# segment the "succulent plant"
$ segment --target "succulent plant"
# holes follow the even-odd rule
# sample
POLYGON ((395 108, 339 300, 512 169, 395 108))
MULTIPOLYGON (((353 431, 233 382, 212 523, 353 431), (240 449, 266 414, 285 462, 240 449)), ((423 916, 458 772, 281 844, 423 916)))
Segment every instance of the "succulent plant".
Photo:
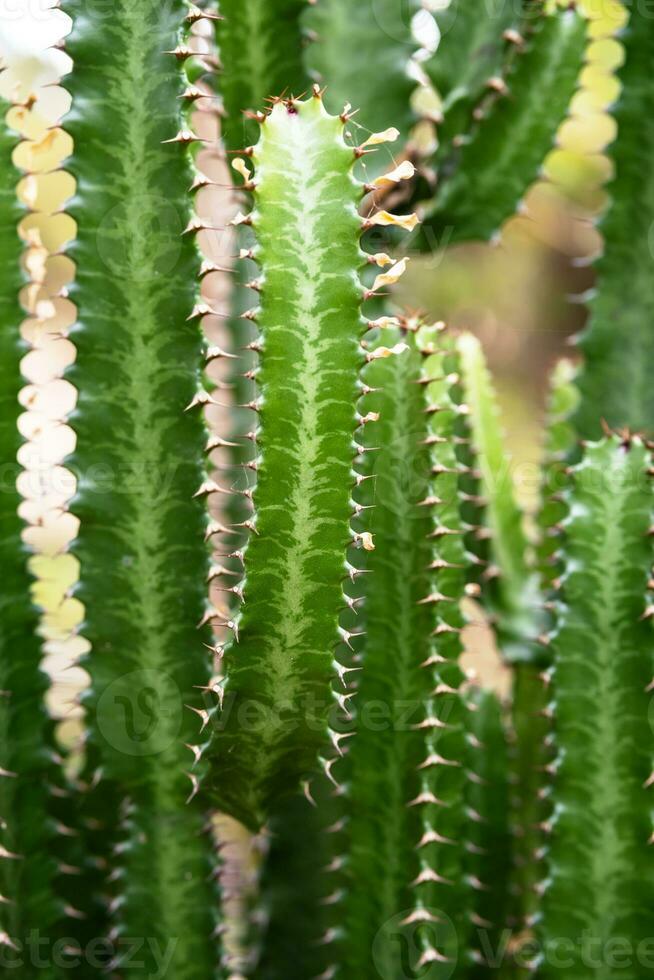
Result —
MULTIPOLYGON (((492 240, 535 180, 572 101, 584 63, 589 25, 580 11, 528 0, 487 5, 456 0, 432 13, 440 43, 420 49, 421 4, 330 0, 187 5, 183 0, 112 5, 68 0, 71 108, 65 123, 75 147, 65 165, 77 188, 67 208, 75 223, 75 363, 66 376, 77 388, 73 498, 85 636, 84 752, 63 757, 47 710, 39 625, 19 511, 22 268, 13 133, 0 127, 0 260, 0 441, 4 480, 0 502, 0 954, 19 957, 33 932, 62 945, 63 964, 49 956, 43 976, 127 976, 137 956, 139 974, 197 980, 230 975, 238 934, 246 936, 246 970, 258 978, 541 977, 643 980, 654 899, 651 848, 651 472, 647 256, 650 218, 647 193, 650 26, 636 4, 627 31, 611 198, 581 374, 566 361, 554 369, 539 511, 529 525, 518 504, 492 380, 479 340, 399 309, 393 291, 407 264, 411 241, 426 251, 451 241, 492 240), (202 233, 225 231, 225 216, 198 217, 193 196, 214 182, 198 170, 195 110, 207 99, 215 104, 240 209, 228 226, 237 243, 227 311, 216 311, 201 292, 204 275, 224 272, 198 252, 202 233), (247 929, 235 930, 233 894, 219 889, 221 863, 211 824, 216 811, 229 814, 265 840, 247 929), (514 686, 501 696, 467 675, 463 657, 470 614, 492 631, 514 686), (226 324, 225 346, 204 342, 202 320, 219 314, 226 324), (227 363, 229 378, 212 389, 216 361, 227 363), (104 944, 100 961, 88 954, 96 940, 104 944), (417 235, 398 250, 400 231, 417 235), (210 435, 203 414, 216 409, 210 435), (428 94, 430 120, 419 119, 428 94)), ((15 976, 31 978, 34 965, 23 958, 15 976)))

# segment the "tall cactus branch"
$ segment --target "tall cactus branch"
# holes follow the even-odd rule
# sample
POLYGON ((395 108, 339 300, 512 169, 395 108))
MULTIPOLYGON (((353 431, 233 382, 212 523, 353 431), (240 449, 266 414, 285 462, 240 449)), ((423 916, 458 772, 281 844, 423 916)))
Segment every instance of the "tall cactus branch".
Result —
POLYGON ((654 308, 654 286, 651 275, 652 225, 654 218, 654 114, 654 100, 650 78, 654 47, 651 16, 642 4, 628 4, 630 19, 623 38, 625 63, 620 73, 622 92, 615 110, 618 138, 610 154, 615 172, 608 189, 611 200, 610 208, 600 227, 604 238, 604 252, 597 264, 597 287, 590 305, 590 322, 579 343, 586 362, 578 381, 582 400, 573 416, 573 423, 581 438, 596 439, 601 433, 601 418, 611 426, 628 426, 651 434, 654 430, 654 395, 649 368, 654 357, 654 336, 650 327, 654 308))
MULTIPOLYGON (((261 333, 253 347, 261 354, 257 375, 259 428, 250 435, 257 441, 257 486, 252 494, 254 511, 251 536, 244 556, 245 582, 236 588, 244 602, 224 662, 226 678, 211 744, 212 772, 208 787, 219 805, 255 828, 261 825, 274 801, 295 789, 313 771, 324 746, 332 703, 330 683, 335 676, 334 651, 341 638, 349 639, 338 624, 346 602, 341 581, 348 574, 347 549, 351 542, 352 491, 357 478, 352 468, 360 371, 366 359, 359 342, 369 325, 361 313, 365 292, 356 275, 367 259, 358 244, 364 228, 380 223, 414 225, 413 215, 401 220, 381 212, 362 222, 356 211, 365 189, 353 178, 352 169, 360 150, 346 144, 343 137, 348 118, 327 115, 318 88, 307 101, 278 101, 262 123, 259 143, 250 151, 256 171, 248 183, 254 195, 253 212, 236 220, 253 225, 257 243, 252 253, 263 273, 257 288, 260 306, 246 315, 255 320, 261 333)), ((354 539, 367 544, 365 535, 354 539)))
POLYGON ((79 186, 71 211, 78 224, 75 283, 77 364, 69 376, 80 393, 73 422, 79 446, 70 464, 78 480, 73 510, 81 520, 81 533, 74 549, 82 565, 78 594, 87 608, 83 631, 92 646, 84 665, 92 680, 86 699, 89 749, 102 775, 123 798, 112 876, 120 891, 114 906, 115 968, 120 969, 127 937, 150 937, 141 955, 150 973, 157 968, 157 956, 166 956, 176 977, 192 980, 214 976, 218 961, 214 937, 216 899, 212 880, 213 848, 197 798, 187 806, 199 719, 184 705, 202 713, 200 686, 208 683, 210 635, 197 630, 206 608, 205 587, 209 565, 204 540, 206 521, 204 502, 196 495, 203 478, 204 427, 197 410, 184 410, 197 400, 203 341, 192 310, 199 267, 189 193, 193 175, 187 152, 195 140, 182 119, 183 65, 189 59, 185 27, 195 16, 181 0, 162 5, 150 0, 135 5, 122 0, 110 11, 73 0, 66 7, 74 22, 68 48, 75 66, 69 85, 74 105, 67 124, 76 148, 68 166, 79 186))
POLYGON ((560 977, 564 958, 571 973, 580 980, 641 975, 643 943, 651 942, 651 911, 654 900, 654 859, 651 848, 651 725, 648 719, 648 686, 651 680, 651 614, 646 599, 653 555, 651 532, 653 494, 648 473, 652 459, 640 439, 613 435, 586 447, 581 463, 572 472, 570 489, 565 492, 568 513, 563 522, 562 565, 551 643, 554 665, 552 675, 552 710, 558 758, 555 765, 545 890, 540 933, 544 952, 538 976, 560 977), (630 945, 632 969, 611 954, 614 943, 630 945))

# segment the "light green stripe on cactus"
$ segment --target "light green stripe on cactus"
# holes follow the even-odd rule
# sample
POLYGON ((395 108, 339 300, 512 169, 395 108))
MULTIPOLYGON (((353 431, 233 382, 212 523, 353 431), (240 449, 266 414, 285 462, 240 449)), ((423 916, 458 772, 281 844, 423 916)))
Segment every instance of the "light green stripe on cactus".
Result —
MULTIPOLYGON (((20 360, 27 350, 18 330, 23 317, 17 300, 22 281, 20 270, 21 245, 16 228, 21 216, 15 191, 18 176, 12 166, 12 152, 18 140, 5 128, 4 115, 8 106, 0 102, 0 170, 4 176, 0 190, 0 381, 0 461, 2 465, 2 485, 0 495, 0 566, 2 573, 0 592, 0 848, 0 945, 5 970, 20 980, 33 976, 25 944, 35 930, 52 944, 59 937, 64 915, 63 904, 55 892, 58 847, 51 790, 62 776, 53 757, 53 733, 43 705, 47 682, 40 669, 41 645, 37 637, 38 613, 31 603, 26 551, 21 539, 22 523, 18 515, 20 500, 15 484, 20 470, 16 458, 21 441, 17 427, 19 412, 18 395, 21 387, 20 360)), ((38 974, 48 980, 55 980, 64 974, 51 961, 38 974)))
POLYGON ((219 0, 219 11, 224 19, 217 22, 216 30, 221 66, 218 88, 226 115, 221 122, 221 134, 229 151, 247 147, 257 139, 257 123, 245 117, 244 111, 261 111, 267 108, 269 98, 285 95, 301 96, 309 86, 303 65, 303 35, 300 19, 308 0, 219 0))
POLYGON ((654 358, 654 335, 651 325, 654 309, 654 283, 651 273, 652 265, 654 206, 654 98, 651 82, 651 68, 654 57, 654 35, 650 11, 640 3, 626 4, 631 18, 624 36, 625 64, 619 75, 623 91, 614 113, 618 130, 618 138, 610 154, 616 174, 608 189, 611 200, 610 209, 601 226, 605 251, 597 266, 597 289, 591 304, 589 325, 579 342, 586 361, 578 382, 582 400, 572 420, 581 438, 595 439, 600 436, 602 418, 612 426, 626 426, 652 434, 654 430, 654 395, 650 367, 654 358))
POLYGON ((652 629, 646 616, 646 591, 654 557, 650 530, 653 498, 650 476, 651 456, 638 438, 625 443, 615 435, 587 446, 581 463, 574 468, 566 498, 568 506, 563 543, 563 569, 552 637, 554 731, 558 754, 554 776, 547 876, 540 931, 545 954, 538 975, 546 980, 564 975, 586 980, 637 980, 651 970, 652 909, 654 905, 654 854, 648 842, 652 831, 650 791, 647 786, 652 769, 651 697, 646 692, 652 676, 652 629), (629 948, 631 966, 615 949, 629 948))
POLYGON ((557 129, 564 120, 576 89, 586 46, 586 20, 576 9, 539 16, 523 50, 514 58, 512 70, 498 84, 478 122, 458 149, 456 157, 448 161, 434 199, 427 207, 423 228, 423 240, 439 239, 447 232, 449 242, 490 239, 515 212, 523 195, 538 175, 539 169, 554 144, 557 129))
MULTIPOLYGON (((357 113, 349 127, 358 143, 370 133, 396 127, 405 143, 417 118, 411 107, 411 96, 417 85, 409 76, 409 64, 418 46, 411 29, 412 18, 420 9, 420 0, 361 0, 357 4, 345 0, 319 0, 309 7, 303 21, 311 35, 305 56, 308 72, 325 87, 325 101, 330 111, 340 112, 344 103, 351 102, 357 113)), ((370 178, 389 168, 393 158, 391 150, 383 148, 365 160, 367 174, 370 178)))
POLYGON ((74 23, 68 47, 75 69, 67 83, 74 105, 67 124, 76 148, 67 168, 77 180, 77 194, 70 209, 79 227, 73 253, 78 272, 72 296, 78 309, 76 366, 69 376, 80 392, 73 422, 78 448, 70 464, 78 479, 78 492, 71 508, 82 521, 75 549, 81 563, 79 594, 87 611, 82 630, 92 646, 84 665, 92 680, 86 701, 89 747, 102 775, 123 799, 120 814, 113 813, 113 879, 120 894, 114 904, 115 968, 128 956, 126 937, 149 938, 140 951, 145 972, 157 972, 157 954, 169 956, 169 971, 181 980, 203 980, 214 975, 218 961, 213 932, 216 914, 212 845, 198 801, 187 805, 199 720, 185 705, 201 710, 203 704, 198 685, 207 684, 211 664, 198 624, 206 610, 205 504, 197 495, 203 477, 202 458, 206 435, 198 411, 185 411, 196 394, 204 344, 196 319, 190 320, 200 259, 191 234, 182 235, 191 217, 189 190, 193 174, 186 155, 186 137, 173 143, 181 124, 183 77, 174 50, 184 39, 185 2, 121 1, 109 8, 72 0, 65 6, 74 23))
POLYGON ((305 102, 277 103, 261 127, 261 136, 253 152, 255 169, 252 220, 257 239, 256 258, 262 270, 261 305, 255 316, 261 332, 257 485, 253 497, 256 524, 245 554, 244 598, 236 639, 225 654, 224 706, 212 738, 210 792, 219 806, 256 828, 279 797, 293 791, 314 769, 325 742, 332 707, 331 682, 334 676, 334 652, 339 640, 339 616, 345 605, 342 586, 351 531, 355 415, 359 373, 365 359, 358 341, 366 327, 361 312, 363 291, 356 273, 364 259, 359 245, 362 223, 356 212, 363 191, 352 175, 354 152, 344 143, 342 119, 327 114, 317 93, 305 102))
POLYGON ((505 444, 497 399, 481 345, 473 335, 464 334, 458 340, 464 400, 469 409, 468 423, 476 464, 481 475, 479 488, 484 501, 483 520, 490 533, 487 555, 490 562, 484 573, 484 594, 491 612, 501 614, 497 624, 504 652, 508 657, 519 659, 525 655, 519 638, 532 637, 528 570, 526 556, 526 539, 523 528, 523 515, 515 499, 513 463, 505 444))

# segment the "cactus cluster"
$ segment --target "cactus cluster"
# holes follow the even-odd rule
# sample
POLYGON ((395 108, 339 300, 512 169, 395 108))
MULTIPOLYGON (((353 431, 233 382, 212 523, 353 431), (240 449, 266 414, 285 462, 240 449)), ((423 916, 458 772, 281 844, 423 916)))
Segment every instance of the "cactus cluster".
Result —
POLYGON ((71 315, 74 450, 66 461, 76 486, 68 505, 80 529, 69 549, 81 571, 69 594, 83 603, 83 731, 80 745, 63 745, 47 706, 42 640, 20 495, 22 358, 34 333, 21 327, 20 297, 31 264, 21 261, 18 134, 0 126, 0 441, 3 477, 0 512, 0 955, 17 978, 166 977, 195 980, 235 976, 236 965, 259 980, 556 977, 637 980, 654 973, 652 828, 652 488, 648 249, 651 218, 650 18, 635 4, 625 34, 612 198, 580 372, 564 361, 554 374, 538 513, 528 528, 516 497, 493 384, 479 340, 400 307, 393 289, 407 267, 410 245, 427 252, 448 241, 494 240, 539 172, 573 100, 585 62, 589 22, 575 4, 452 1, 429 15, 418 1, 255 0, 195 6, 183 0, 119 0, 111 6, 68 0, 71 109, 63 123, 74 147, 64 166, 76 189, 65 207, 74 221, 74 284, 61 289, 71 315), (237 915, 217 815, 233 817, 257 837, 260 856, 248 908, 237 915), (463 667, 469 617, 479 615, 493 632, 513 685, 509 696, 480 687, 463 667), (211 234, 236 244, 229 269, 201 255, 211 234), (205 286, 216 276, 223 282, 223 310, 205 286), (227 174, 234 212, 220 205, 227 174), (424 17, 441 40, 424 41, 424 17))

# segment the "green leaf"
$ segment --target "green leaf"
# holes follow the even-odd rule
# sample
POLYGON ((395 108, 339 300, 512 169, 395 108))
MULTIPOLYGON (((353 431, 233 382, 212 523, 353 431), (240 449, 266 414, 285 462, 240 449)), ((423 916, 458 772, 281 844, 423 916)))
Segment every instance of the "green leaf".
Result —
POLYGON ((217 805, 256 829, 279 798, 290 793, 314 770, 325 741, 333 702, 334 653, 340 639, 339 617, 346 604, 342 589, 350 531, 353 441, 359 373, 365 360, 358 341, 367 326, 361 313, 363 291, 356 274, 364 259, 359 246, 362 223, 356 211, 364 189, 351 177, 355 153, 344 143, 342 120, 328 115, 316 94, 305 102, 277 103, 261 128, 260 140, 254 149, 255 177, 253 224, 257 239, 256 258, 263 272, 260 307, 255 314, 260 331, 259 410, 257 485, 253 495, 255 527, 245 553, 244 601, 237 627, 238 639, 226 650, 223 710, 217 717, 210 750, 212 771, 207 785, 217 805))
POLYGON ((492 92, 478 122, 450 159, 444 164, 434 199, 427 207, 422 232, 422 241, 441 240, 447 235, 448 243, 479 239, 488 241, 515 212, 523 195, 538 175, 540 167, 553 146, 558 128, 565 118, 577 85, 586 46, 586 20, 577 10, 569 10, 541 16, 534 24, 523 52, 515 57, 511 70, 504 79, 508 91, 492 92))
MULTIPOLYGON (((185 411, 197 395, 203 343, 196 317, 190 320, 200 259, 191 234, 181 235, 191 218, 188 190, 193 177, 184 140, 173 142, 183 122, 180 111, 183 77, 173 51, 186 38, 182 27, 188 7, 180 0, 90 6, 81 0, 70 0, 66 7, 74 26, 68 49, 75 67, 68 84, 74 103, 68 126, 76 149, 67 167, 77 181, 78 191, 70 210, 79 227, 73 254, 78 270, 72 297, 78 306, 77 362, 69 377, 80 393, 73 422, 78 448, 70 462, 79 486, 72 508, 82 524, 75 550, 81 561, 79 596, 87 609, 83 630, 92 647, 84 665, 92 680, 86 703, 89 748, 121 799, 112 877, 120 894, 114 905, 117 937, 150 937, 139 952, 146 971, 156 972, 158 955, 171 957, 169 969, 181 980, 212 977, 218 964, 214 938, 216 908, 213 849, 197 799, 187 806, 199 721, 190 709, 204 709, 199 686, 209 682, 211 633, 196 629, 206 609, 207 552, 203 542, 206 526, 205 504, 197 494, 203 479, 202 457, 206 437, 199 410, 185 411)), ((130 954, 118 942, 115 966, 130 954)))
MULTIPOLYGON (((18 303, 18 292, 23 283, 20 271, 21 244, 16 228, 21 216, 15 192, 17 177, 11 158, 17 139, 7 131, 3 118, 0 122, 0 171, 4 175, 0 190, 0 265, 3 271, 0 286, 0 458, 3 463, 3 483, 0 498, 0 565, 3 574, 0 595, 0 836, 0 925, 3 962, 18 980, 32 975, 26 944, 35 931, 52 945, 65 918, 63 904, 54 891, 57 874, 56 854, 59 847, 51 789, 64 779, 55 760, 52 728, 43 705, 47 682, 40 668, 41 645, 37 637, 38 615, 30 600, 30 579, 27 569, 27 551, 21 539, 22 523, 17 513, 21 499, 15 486, 20 470, 16 458, 21 442, 17 427, 19 412, 18 394, 22 386, 20 362, 27 349, 19 331, 23 316, 18 303)), ((63 975, 51 962, 39 974, 49 980, 63 975)), ((0 103, 3 117, 7 106, 0 103)))
POLYGON ((467 872, 473 888, 473 908, 472 955, 475 962, 468 975, 476 980, 497 976, 497 970, 493 963, 493 956, 501 949, 510 915, 511 877, 513 846, 509 816, 509 775, 507 738, 502 706, 494 692, 472 687, 467 698, 469 710, 467 727, 469 776, 466 789, 467 810, 470 815, 467 860, 467 872))
POLYGON ((219 0, 219 10, 224 19, 217 22, 216 29, 221 65, 219 90, 226 115, 221 122, 221 133, 228 149, 237 150, 247 147, 257 139, 257 123, 243 115, 246 110, 259 111, 266 109, 269 98, 285 95, 301 96, 309 85, 303 65, 303 35, 300 17, 307 5, 307 0, 219 0))
POLYGON ((639 439, 626 442, 615 436, 587 446, 581 462, 572 473, 562 551, 564 565, 551 643, 554 663, 552 678, 554 734, 558 754, 555 767, 546 885, 540 930, 545 955, 538 975, 547 978, 561 975, 559 964, 564 957, 574 978, 613 978, 642 975, 640 943, 651 944, 651 911, 654 901, 654 858, 649 841, 652 829, 648 783, 652 769, 650 696, 652 629, 646 614, 646 594, 654 556, 650 530, 653 496, 648 470, 652 458, 639 439), (627 942, 635 968, 625 970, 623 957, 612 957, 612 941, 622 949, 627 942))
POLYGON ((602 418, 612 427, 625 426, 651 434, 654 430, 654 396, 649 367, 654 357, 654 339, 651 328, 654 305, 654 286, 651 275, 654 211, 654 186, 652 177, 654 156, 654 98, 650 81, 654 42, 650 13, 639 4, 629 4, 630 20, 623 39, 626 60, 620 75, 623 91, 614 113, 618 130, 618 138, 610 154, 615 170, 615 177, 609 187, 612 204, 601 225, 605 253, 596 265, 597 279, 596 293, 590 304, 590 322, 579 343, 586 362, 577 383, 583 399, 572 420, 581 438, 595 439, 600 436, 602 418))
MULTIPOLYGON (((417 85, 409 76, 409 64, 418 47, 411 30, 412 19, 420 9, 420 0, 361 0, 357 4, 346 0, 319 0, 308 8, 304 22, 313 39, 306 49, 306 62, 309 74, 326 87, 325 102, 331 112, 341 113, 345 104, 350 103, 357 112, 349 128, 358 143, 372 133, 396 127, 404 144, 417 118, 411 107, 411 96, 417 85)), ((382 150, 366 158, 367 177, 375 176, 394 165, 391 149, 382 150)))
POLYGON ((480 474, 479 489, 484 502, 480 511, 484 526, 490 534, 487 545, 484 534, 469 537, 469 545, 488 564, 482 576, 483 598, 491 612, 500 616, 497 625, 504 652, 509 659, 519 659, 526 654, 522 648, 524 639, 533 637, 531 606, 531 586, 527 560, 527 542, 523 527, 523 513, 516 502, 511 458, 505 446, 497 399, 481 345, 473 335, 463 334, 457 340, 465 404, 469 408, 468 422, 475 462, 480 474))

